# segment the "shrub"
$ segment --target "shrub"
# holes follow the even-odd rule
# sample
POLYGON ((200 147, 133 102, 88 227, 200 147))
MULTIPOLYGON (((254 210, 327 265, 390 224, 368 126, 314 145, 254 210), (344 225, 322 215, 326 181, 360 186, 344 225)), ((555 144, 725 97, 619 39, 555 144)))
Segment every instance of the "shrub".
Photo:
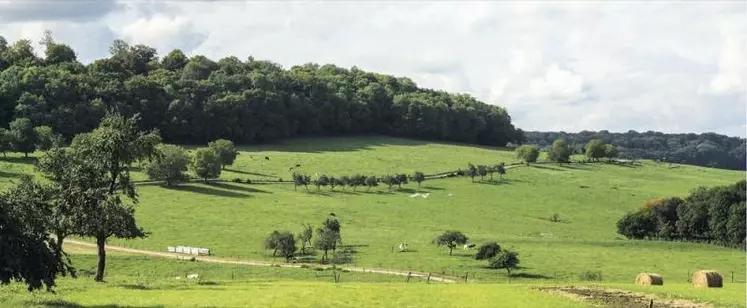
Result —
POLYGON ((582 272, 579 276, 580 281, 601 281, 603 280, 602 273, 601 271, 584 271, 586 272, 582 272))
POLYGON ((233 181, 232 182, 238 183, 242 183, 242 180, 239 178, 235 178, 231 180, 233 181))
POLYGON ((501 249, 500 245, 495 242, 490 242, 480 246, 477 253, 475 257, 476 260, 490 259, 496 256, 501 250, 501 249))

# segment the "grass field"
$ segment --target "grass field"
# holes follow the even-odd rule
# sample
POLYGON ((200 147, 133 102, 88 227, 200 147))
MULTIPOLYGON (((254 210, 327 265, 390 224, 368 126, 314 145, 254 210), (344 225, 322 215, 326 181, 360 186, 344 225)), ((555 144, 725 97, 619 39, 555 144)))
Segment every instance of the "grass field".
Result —
MULTIPOLYGON (((737 282, 745 282, 744 252, 705 244, 626 240, 617 235, 615 223, 625 212, 636 208, 645 200, 655 197, 684 196, 694 187, 732 184, 746 175, 742 172, 687 166, 669 167, 665 164, 645 162, 639 166, 605 164, 539 165, 509 169, 505 180, 472 183, 468 177, 426 181, 420 189, 415 183, 390 191, 381 185, 370 192, 323 188, 319 193, 315 187, 294 189, 293 184, 253 185, 230 183, 199 184, 193 183, 173 188, 145 185, 139 187, 140 199, 136 214, 139 224, 152 234, 147 239, 127 241, 115 240, 111 244, 129 247, 165 251, 167 246, 182 245, 207 247, 218 256, 262 260, 270 258, 262 246, 264 238, 274 229, 284 229, 297 233, 303 223, 320 224, 329 213, 334 212, 341 222, 343 242, 357 246, 352 265, 462 275, 467 272, 479 281, 500 283, 475 286, 453 286, 460 292, 485 292, 479 297, 488 300, 494 295, 509 302, 514 293, 534 292, 520 285, 508 285, 506 272, 485 269, 486 262, 472 259, 473 251, 455 250, 451 257, 447 249, 430 244, 434 237, 446 230, 462 230, 474 242, 496 241, 502 246, 519 252, 522 266, 511 280, 521 284, 578 282, 580 272, 601 271, 604 282, 627 286, 641 271, 653 271, 663 275, 672 294, 692 295, 685 286, 689 273, 699 269, 717 269, 730 281, 732 271, 737 282), (405 253, 392 252, 392 247, 407 241, 412 251, 405 253), (409 197, 415 191, 431 193, 427 199, 409 197), (552 214, 559 214, 560 222, 550 222, 552 214)), ((280 144, 244 147, 236 162, 220 178, 290 179, 289 167, 300 163, 303 172, 313 175, 318 172, 332 176, 420 171, 433 173, 464 168, 467 163, 490 164, 515 162, 514 153, 499 149, 423 142, 392 138, 337 138, 292 140, 280 144)), ((345 305, 345 294, 360 293, 379 304, 405 303, 417 297, 446 305, 451 302, 436 294, 452 292, 439 289, 446 286, 420 287, 359 284, 342 287, 311 282, 285 281, 266 287, 290 292, 318 292, 345 305), (388 302, 375 301, 377 296, 388 302), (359 287, 368 291, 356 293, 359 287)), ((125 301, 131 305, 154 305, 171 302, 167 299, 197 299, 204 286, 197 286, 189 292, 182 289, 165 291, 156 296, 125 301)), ((12 155, 7 161, 0 160, 0 186, 7 185, 22 172, 34 172, 31 162, 12 155)), ((98 303, 95 298, 125 295, 135 290, 118 290, 96 287, 70 298, 77 303, 98 303)), ((273 296, 257 294, 249 283, 220 285, 219 291, 234 291, 282 306, 293 305, 273 296)), ((712 300, 711 296, 721 303, 735 303, 744 299, 744 288, 740 292, 703 293, 702 300, 712 300)), ((113 267, 128 259, 116 259, 107 263, 113 267)), ((135 179, 144 179, 143 174, 135 174, 135 179)), ((231 299, 240 301, 243 294, 231 299)))

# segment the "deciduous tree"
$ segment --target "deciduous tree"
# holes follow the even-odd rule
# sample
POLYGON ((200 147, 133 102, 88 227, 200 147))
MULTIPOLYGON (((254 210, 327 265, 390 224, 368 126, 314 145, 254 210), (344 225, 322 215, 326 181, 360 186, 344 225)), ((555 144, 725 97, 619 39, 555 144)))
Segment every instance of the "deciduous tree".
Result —
POLYGON ((462 245, 466 243, 468 239, 465 235, 458 231, 447 231, 437 237, 434 241, 437 246, 447 246, 450 250, 450 255, 452 255, 453 249, 457 247, 457 245, 462 245))
POLYGON ((202 148, 195 150, 191 163, 191 167, 194 173, 200 178, 204 179, 205 183, 210 179, 219 178, 221 171, 221 161, 213 149, 207 148, 202 148))

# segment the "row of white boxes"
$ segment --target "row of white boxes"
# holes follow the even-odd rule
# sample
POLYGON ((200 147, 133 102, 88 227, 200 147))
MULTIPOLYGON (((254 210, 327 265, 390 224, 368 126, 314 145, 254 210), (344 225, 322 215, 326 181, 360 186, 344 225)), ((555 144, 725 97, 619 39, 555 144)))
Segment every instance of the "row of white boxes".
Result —
POLYGON ((196 255, 208 255, 210 254, 209 249, 205 248, 190 247, 184 246, 168 246, 168 252, 173 253, 180 253, 196 255))

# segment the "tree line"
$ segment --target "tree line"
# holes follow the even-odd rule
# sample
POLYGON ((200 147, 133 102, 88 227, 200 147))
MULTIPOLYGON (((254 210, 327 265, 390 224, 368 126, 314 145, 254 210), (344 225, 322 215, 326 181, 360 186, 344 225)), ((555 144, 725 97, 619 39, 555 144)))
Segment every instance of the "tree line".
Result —
POLYGON ((543 149, 550 148, 555 140, 561 139, 565 141, 575 154, 584 154, 584 145, 594 139, 598 139, 605 143, 618 147, 620 158, 649 159, 675 163, 687 164, 737 170, 747 170, 747 157, 745 153, 747 142, 744 138, 732 137, 713 133, 693 134, 668 134, 650 131, 644 132, 629 131, 625 133, 613 133, 603 130, 598 132, 584 131, 577 133, 555 132, 540 132, 534 131, 524 132, 524 143, 536 145, 543 149))
POLYGON ((712 187, 713 188, 700 187, 692 191, 690 195, 683 199, 676 197, 647 200, 637 211, 626 213, 617 223, 617 232, 631 239, 654 239, 672 241, 684 241, 712 243, 723 246, 745 249, 745 216, 747 212, 745 201, 746 181, 742 180, 733 185, 712 187))
POLYGON ((299 255, 305 255, 310 253, 306 248, 315 248, 324 251, 320 263, 331 262, 338 263, 347 261, 346 258, 337 255, 337 247, 342 244, 341 230, 341 226, 339 221, 334 214, 331 214, 316 230, 316 236, 312 244, 314 230, 310 224, 304 224, 301 232, 295 237, 290 231, 280 230, 273 230, 267 237, 264 242, 265 249, 272 250, 272 256, 275 257, 279 252, 288 262, 299 255), (300 241, 302 246, 299 253, 296 240, 300 241), (329 251, 332 251, 334 257, 331 261, 329 257, 329 251))
POLYGON ((502 146, 509 142, 520 140, 522 132, 512 125, 510 117, 504 108, 483 103, 467 94, 454 94, 419 87, 410 79, 364 71, 356 67, 348 69, 329 64, 325 65, 309 63, 284 69, 279 64, 250 57, 243 61, 234 56, 213 60, 200 55, 188 57, 178 48, 160 57, 155 49, 144 45, 132 46, 118 39, 110 45, 111 56, 85 65, 79 62, 73 49, 57 41, 47 32, 42 40, 44 57, 36 56, 29 40, 20 40, 10 44, 0 36, 0 127, 6 127, 15 119, 26 118, 35 126, 49 126, 68 141, 77 134, 90 131, 97 126, 106 113, 113 110, 125 116, 140 114, 139 128, 145 130, 158 129, 166 143, 201 144, 218 139, 229 139, 242 144, 270 141, 280 138, 297 136, 357 134, 381 134, 395 136, 502 146))

